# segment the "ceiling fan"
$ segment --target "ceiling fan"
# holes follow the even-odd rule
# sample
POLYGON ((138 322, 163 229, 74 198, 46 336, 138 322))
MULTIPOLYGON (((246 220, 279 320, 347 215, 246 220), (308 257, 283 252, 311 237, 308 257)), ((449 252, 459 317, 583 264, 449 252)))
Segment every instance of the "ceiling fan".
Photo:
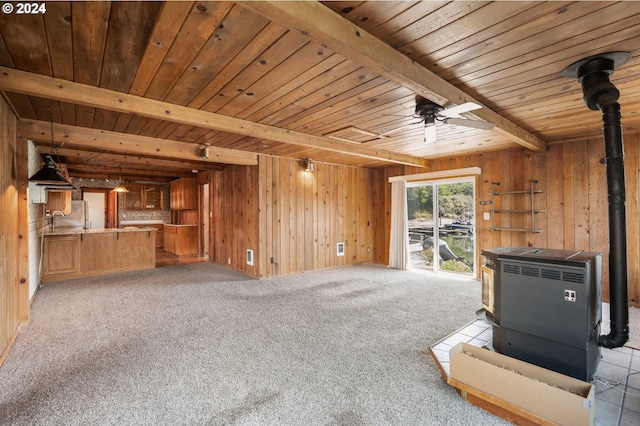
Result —
POLYGON ((416 117, 420 118, 420 121, 399 127, 378 135, 382 137, 413 125, 420 123, 424 123, 424 139, 425 143, 432 143, 436 141, 436 122, 440 122, 445 124, 456 125, 485 130, 489 130, 495 127, 494 123, 476 120, 461 118, 460 114, 472 111, 482 107, 474 102, 468 102, 448 108, 439 105, 421 96, 416 95, 416 102, 415 113, 416 117))

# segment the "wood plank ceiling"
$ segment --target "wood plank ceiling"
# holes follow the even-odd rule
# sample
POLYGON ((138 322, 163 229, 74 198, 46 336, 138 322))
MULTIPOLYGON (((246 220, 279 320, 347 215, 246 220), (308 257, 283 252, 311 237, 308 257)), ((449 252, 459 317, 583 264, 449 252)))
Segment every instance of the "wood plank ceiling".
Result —
POLYGON ((404 1, 258 2, 179 2, 47 2, 45 14, 0 14, 0 90, 20 119, 20 136, 35 141, 41 152, 58 154, 72 176, 112 176, 120 173, 125 179, 166 180, 226 164, 257 164, 257 153, 364 167, 379 167, 396 163, 426 166, 429 159, 523 146, 534 151, 544 150, 548 143, 600 136, 600 115, 584 106, 578 82, 560 76, 566 66, 589 55, 618 50, 629 51, 634 57, 611 77, 620 91, 624 127, 640 129, 640 62, 637 58, 640 42, 640 2, 465 2, 404 1), (436 143, 425 143, 422 123, 414 115, 416 94, 442 105, 473 101, 484 107, 464 116, 497 124, 491 131, 438 123, 436 143), (209 144, 210 158, 200 159, 200 149, 209 144))

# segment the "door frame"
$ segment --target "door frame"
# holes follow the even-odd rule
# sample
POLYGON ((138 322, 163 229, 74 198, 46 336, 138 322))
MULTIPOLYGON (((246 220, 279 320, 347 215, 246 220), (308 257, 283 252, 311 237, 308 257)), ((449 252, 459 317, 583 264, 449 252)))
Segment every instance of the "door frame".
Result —
MULTIPOLYGON (((418 181, 425 181, 451 178, 450 179, 466 177, 474 179, 474 199, 478 199, 477 191, 480 186, 478 180, 482 173, 481 167, 468 167, 464 168, 454 169, 408 175, 392 176, 388 178, 389 184, 398 181, 403 181, 407 184, 418 181)), ((394 243, 400 245, 408 244, 406 235, 399 236, 395 236, 401 240, 394 243)), ((392 204, 391 208, 395 213, 400 207, 392 204)), ((479 280, 478 272, 479 268, 475 267, 475 278, 479 280)), ((474 263, 477 266, 479 260, 476 253, 474 263)), ((477 246, 478 242, 476 237, 475 246, 475 251, 477 251, 477 246)), ((474 202, 474 214, 478 214, 474 202)), ((475 223, 478 224, 478 218, 474 216, 475 223)), ((393 239, 393 233, 389 230, 391 234, 393 239)), ((407 220, 405 216, 405 221, 407 220)), ((405 206, 406 208, 406 199, 405 206)))
POLYGON ((92 193, 103 193, 105 196, 105 228, 117 228, 118 224, 117 215, 118 210, 117 205, 117 193, 112 192, 111 188, 82 188, 82 199, 85 192, 92 193))
MULTIPOLYGON (((451 178, 451 179, 464 177, 473 178, 475 183, 474 199, 478 200, 479 177, 482 173, 481 167, 466 167, 468 168, 452 169, 434 172, 430 172, 408 175, 392 176, 387 179, 389 183, 400 181, 404 181, 405 184, 418 181, 424 181, 451 178)), ((390 247, 394 246, 403 247, 407 250, 408 239, 406 233, 402 235, 393 231, 394 223, 389 221, 390 227, 388 230, 391 240, 390 247)), ((406 204, 406 191, 405 193, 404 208, 392 202, 390 207, 392 211, 391 218, 395 216, 405 216, 405 227, 407 218, 405 212, 406 204), (398 214, 401 209, 404 214, 398 214)), ((479 260, 476 254, 474 261, 477 267, 479 260)), ((476 266, 475 279, 479 279, 478 270, 476 266)), ((476 237, 475 245, 476 252, 478 242, 476 237)), ((475 223, 479 223, 477 217, 474 217, 475 223)), ((477 216, 477 211, 474 204, 474 211, 477 216)))
MULTIPOLYGON (((471 183, 472 187, 472 215, 474 222, 474 227, 477 222, 476 210, 477 188, 477 178, 474 176, 465 176, 461 177, 442 178, 427 180, 419 180, 406 183, 406 189, 424 186, 432 186, 433 227, 434 247, 434 253, 433 272, 447 272, 440 269, 438 260, 436 261, 438 255, 437 252, 439 245, 441 225, 439 211, 440 211, 439 202, 439 186, 458 183, 471 183)), ((473 268, 470 274, 465 273, 461 275, 477 276, 477 235, 474 231, 473 238, 473 268)), ((411 259, 409 259, 409 267, 412 268, 411 259)))

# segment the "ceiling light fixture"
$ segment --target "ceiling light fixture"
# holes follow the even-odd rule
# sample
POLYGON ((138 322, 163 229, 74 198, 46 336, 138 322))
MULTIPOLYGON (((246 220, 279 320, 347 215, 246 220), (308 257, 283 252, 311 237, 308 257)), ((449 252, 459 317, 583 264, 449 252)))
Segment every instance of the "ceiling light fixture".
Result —
POLYGON ((47 189, 68 190, 73 190, 77 189, 66 177, 64 173, 56 163, 53 158, 55 149, 52 112, 50 114, 51 148, 50 153, 41 155, 45 163, 40 169, 27 179, 27 181, 35 183, 39 186, 43 186, 47 189))
POLYGON ((130 192, 128 190, 124 185, 120 184, 118 185, 112 189, 112 192, 121 193, 126 193, 130 192))
POLYGON ((42 156, 45 164, 26 181, 35 183, 39 186, 45 186, 45 189, 59 189, 57 190, 65 189, 74 190, 76 189, 64 175, 62 171, 55 162, 51 154, 43 154, 42 156))
POLYGON ((122 193, 126 193, 130 192, 128 190, 123 184, 121 180, 121 167, 118 169, 120 170, 120 174, 119 178, 118 183, 112 190, 111 192, 122 193))

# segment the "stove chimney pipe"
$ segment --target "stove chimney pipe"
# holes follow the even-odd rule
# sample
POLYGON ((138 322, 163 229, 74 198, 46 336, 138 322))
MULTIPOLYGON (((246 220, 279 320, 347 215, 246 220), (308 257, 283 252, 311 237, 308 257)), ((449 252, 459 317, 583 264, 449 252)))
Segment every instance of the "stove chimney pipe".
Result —
POLYGON ((607 348, 622 347, 629 339, 626 234, 625 182, 623 141, 618 89, 610 82, 609 77, 615 69, 628 61, 631 56, 628 52, 611 52, 582 59, 563 70, 563 76, 576 78, 582 85, 583 98, 589 109, 602 111, 608 197, 609 229, 610 246, 609 257, 610 319, 610 334, 600 336, 598 342, 600 346, 607 348))

